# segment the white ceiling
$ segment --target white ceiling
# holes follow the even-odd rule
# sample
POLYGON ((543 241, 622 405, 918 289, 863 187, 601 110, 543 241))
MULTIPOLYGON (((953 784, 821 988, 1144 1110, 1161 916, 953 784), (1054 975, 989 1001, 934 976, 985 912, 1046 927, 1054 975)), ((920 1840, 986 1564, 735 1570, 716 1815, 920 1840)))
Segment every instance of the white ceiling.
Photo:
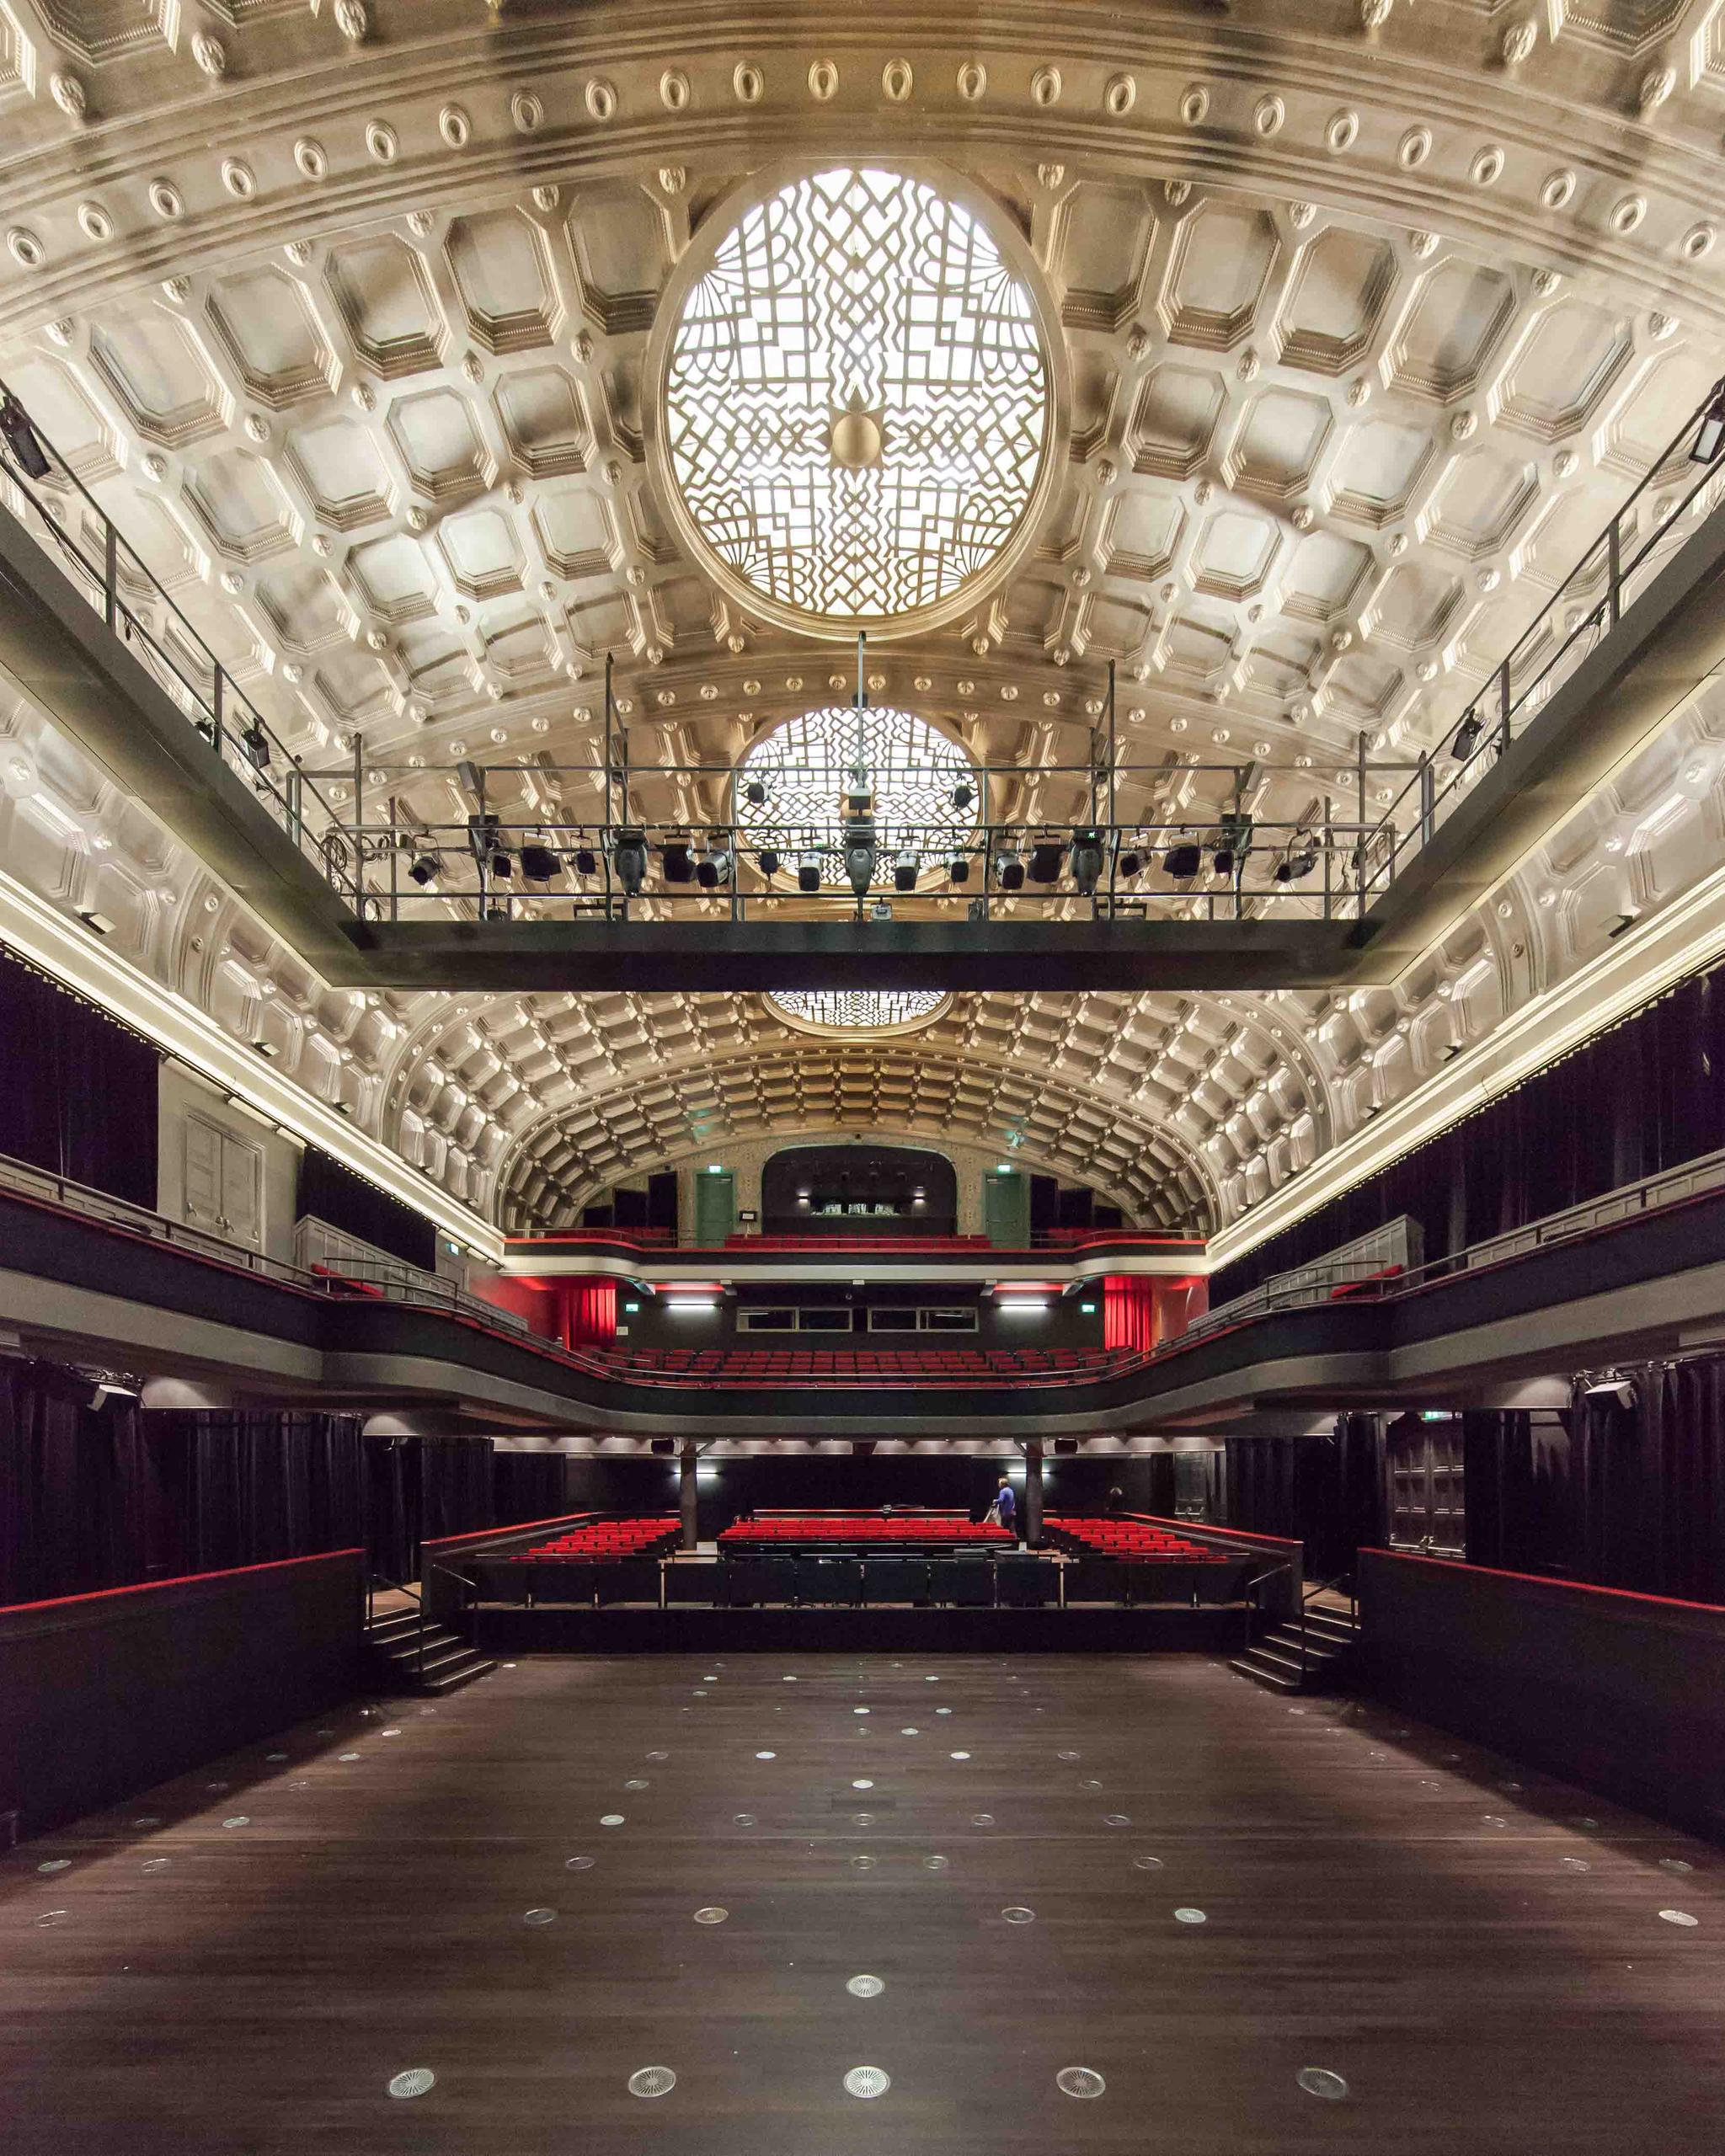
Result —
MULTIPOLYGON (((844 655, 750 619, 681 553, 646 458, 643 359, 660 288, 713 205, 769 161, 940 153, 1023 232, 1065 324, 1072 392, 1067 462, 1032 552, 966 621, 873 652, 871 690, 943 723, 980 760, 1026 767, 1005 813, 1070 820, 1081 796, 1036 766, 1080 760, 1107 658, 1121 664, 1122 814, 1207 814, 1227 790, 1186 763, 1279 763, 1252 801, 1261 817, 1302 817, 1370 734, 1385 754, 1434 744, 1725 364, 1719 11, 1703 5, 1241 4, 1224 16, 1196 7, 992 7, 969 49, 909 7, 729 22, 701 5, 553 8, 440 0, 3 0, 0 35, 0 369, 276 726, 317 760, 531 757, 578 768, 518 782, 532 814, 596 814, 602 655, 616 652, 635 765, 733 761, 764 728, 851 686, 844 655)), ((594 1188, 724 1137, 868 1121, 1001 1140, 1156 1219, 1219 1225, 1598 948, 1632 883, 1656 905, 1711 863, 1719 823, 1708 714, 1683 714, 1652 792, 1628 776, 1403 982, 1350 1008, 1319 997, 966 997, 916 1040, 833 1049, 733 997, 360 999, 325 992, 219 892, 199 952, 186 926, 208 881, 18 709, 9 727, 31 766, 0 814, 4 867, 51 889, 102 879, 137 959, 246 1028, 280 1025, 291 1067, 472 1203, 548 1223, 594 1188)), ((642 813, 698 821, 718 806, 710 784, 645 779, 642 813)), ((430 768, 393 788, 409 814, 446 820, 468 804, 430 768)))

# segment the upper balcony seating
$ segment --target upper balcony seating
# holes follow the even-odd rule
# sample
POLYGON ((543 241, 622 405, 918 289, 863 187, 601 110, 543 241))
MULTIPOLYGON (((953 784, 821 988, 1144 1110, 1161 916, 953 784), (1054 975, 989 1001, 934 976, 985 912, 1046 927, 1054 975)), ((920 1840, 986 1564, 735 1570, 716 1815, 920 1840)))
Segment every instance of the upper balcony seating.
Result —
POLYGON ((725 1237, 726 1250, 794 1253, 812 1256, 836 1251, 875 1255, 907 1252, 930 1256, 991 1251, 996 1247, 989 1236, 921 1234, 862 1235, 809 1231, 766 1234, 733 1233, 725 1237))
POLYGON ((1147 1558, 1178 1561, 1235 1561, 1232 1555, 1194 1542, 1151 1523, 1130 1518, 1103 1518, 1052 1515, 1044 1518, 1044 1531, 1085 1554, 1134 1559, 1147 1558))
POLYGON ((1014 1538, 1003 1528, 959 1514, 865 1514, 775 1515, 734 1522, 717 1538, 720 1547, 727 1550, 769 1547, 793 1549, 798 1545, 933 1546, 956 1544, 1012 1546, 1014 1538))
POLYGON ((556 1558, 559 1559, 614 1560, 654 1552, 671 1544, 678 1535, 680 1523, 676 1516, 649 1516, 596 1520, 583 1524, 555 1540, 515 1554, 521 1559, 556 1558))
POLYGON ((602 1372, 629 1383, 680 1386, 756 1386, 776 1388, 794 1384, 820 1386, 834 1385, 1006 1387, 1093 1381, 1114 1374, 1135 1359, 1132 1350, 1013 1348, 786 1349, 729 1348, 590 1350, 602 1372))

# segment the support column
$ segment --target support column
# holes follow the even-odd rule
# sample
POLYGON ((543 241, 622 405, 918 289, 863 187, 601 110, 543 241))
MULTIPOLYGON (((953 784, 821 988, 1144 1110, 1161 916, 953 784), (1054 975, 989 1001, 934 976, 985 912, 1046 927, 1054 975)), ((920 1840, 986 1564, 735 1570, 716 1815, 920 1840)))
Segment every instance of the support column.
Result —
POLYGON ((1028 1443, 1023 1448, 1026 1465, 1023 1529, 1026 1545, 1033 1549, 1040 1547, 1043 1540, 1044 1485, 1044 1452, 1040 1443, 1028 1443))
POLYGON ((698 1543, 698 1488, 697 1474, 698 1447, 692 1442, 684 1442, 679 1457, 680 1476, 681 1546, 686 1550, 693 1550, 698 1543))

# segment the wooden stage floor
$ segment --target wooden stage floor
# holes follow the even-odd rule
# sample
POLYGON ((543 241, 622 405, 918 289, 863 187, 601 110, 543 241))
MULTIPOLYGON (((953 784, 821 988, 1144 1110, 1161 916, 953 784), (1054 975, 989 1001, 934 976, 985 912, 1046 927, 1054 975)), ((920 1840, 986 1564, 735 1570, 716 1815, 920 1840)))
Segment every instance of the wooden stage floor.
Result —
POLYGON ((692 2156, 920 2156, 926 2152, 1287 2156, 1464 2149, 1471 2156, 1717 2156, 1725 2129, 1725 1854, 1381 1709, 1269 1695, 1207 1658, 854 1655, 525 1659, 447 1700, 335 1714, 0 1858, 0 2150, 42 2155, 542 2156, 687 2149, 692 2156), (392 2079, 419 2068, 436 2077, 426 2094, 392 2097, 392 2079))

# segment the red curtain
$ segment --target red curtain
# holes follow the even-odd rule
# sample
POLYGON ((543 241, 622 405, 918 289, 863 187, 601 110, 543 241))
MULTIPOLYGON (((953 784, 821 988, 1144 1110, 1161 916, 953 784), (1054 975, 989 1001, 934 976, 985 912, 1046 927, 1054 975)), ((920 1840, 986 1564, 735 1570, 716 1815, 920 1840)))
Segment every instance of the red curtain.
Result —
POLYGON ((1108 1348, 1128 1348, 1146 1352, 1156 1343, 1155 1283, 1151 1278, 1135 1276, 1106 1276, 1103 1283, 1104 1346, 1108 1348))
POLYGON ((603 1345, 613 1340, 617 1331, 617 1284, 613 1279, 565 1279, 559 1283, 563 1291, 563 1338, 569 1348, 592 1344, 603 1345))

